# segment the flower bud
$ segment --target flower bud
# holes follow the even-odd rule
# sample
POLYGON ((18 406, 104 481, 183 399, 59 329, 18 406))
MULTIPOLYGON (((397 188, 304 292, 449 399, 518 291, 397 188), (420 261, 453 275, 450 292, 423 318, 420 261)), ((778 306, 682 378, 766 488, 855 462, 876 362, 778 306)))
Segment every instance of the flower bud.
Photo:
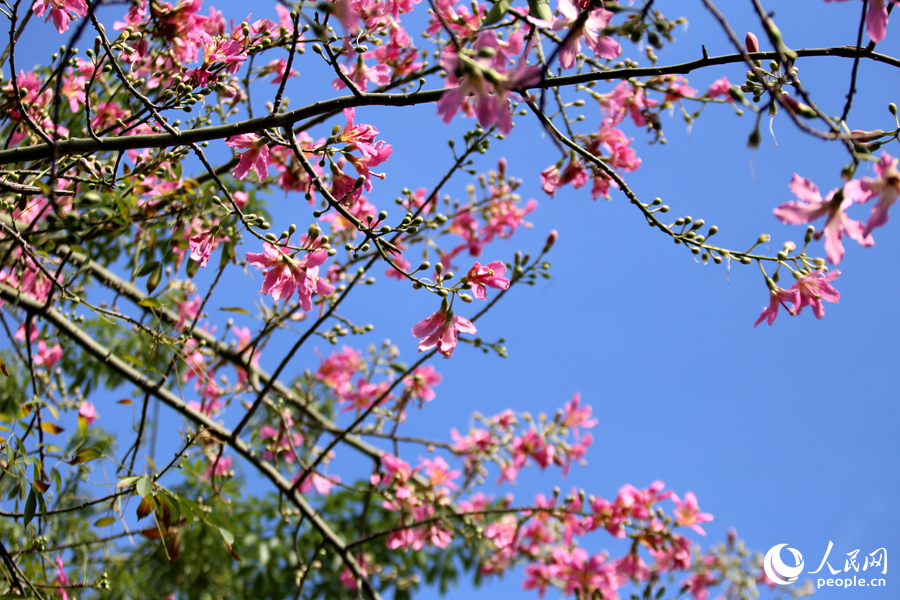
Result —
POLYGON ((748 147, 754 149, 759 148, 761 140, 761 135, 759 129, 755 128, 748 139, 748 147))
POLYGON ((543 252, 546 252, 550 250, 556 242, 558 238, 558 233, 556 230, 552 230, 548 236, 544 247, 543 252))
POLYGON ((758 38, 751 32, 747 32, 745 39, 745 45, 748 52, 752 53, 759 52, 759 45, 758 38))
POLYGON ((864 143, 873 141, 884 135, 884 131, 879 129, 870 131, 858 130, 852 130, 850 133, 850 138, 855 141, 864 143))

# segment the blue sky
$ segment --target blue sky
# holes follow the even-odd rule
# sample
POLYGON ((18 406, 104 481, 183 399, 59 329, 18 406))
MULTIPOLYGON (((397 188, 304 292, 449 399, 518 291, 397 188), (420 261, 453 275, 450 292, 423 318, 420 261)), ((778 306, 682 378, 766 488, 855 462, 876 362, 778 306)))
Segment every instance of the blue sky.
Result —
MULTIPOLYGON (((540 201, 530 230, 520 230, 511 242, 493 245, 481 261, 510 260, 515 249, 538 252, 551 228, 560 232, 551 255, 553 279, 517 290, 477 325, 486 340, 505 336, 510 357, 502 359, 461 346, 452 359, 435 364, 445 377, 435 401, 409 418, 410 429, 446 439, 450 427, 467 428, 473 409, 491 415, 505 408, 552 414, 577 391, 599 419, 586 467, 574 469, 565 481, 532 475, 512 490, 523 501, 558 484, 567 490, 574 485, 611 499, 625 482, 642 488, 658 478, 680 494, 695 491, 703 510, 716 515, 703 542, 720 543, 731 526, 756 551, 784 543, 803 552, 809 572, 817 567, 831 540, 833 567, 854 549, 862 555, 883 547, 892 553, 900 536, 897 422, 898 372, 896 368, 900 274, 897 217, 875 233, 876 245, 866 250, 849 241, 838 281, 841 303, 826 306, 826 318, 780 316, 773 327, 752 325, 769 296, 756 266, 702 264, 655 230, 617 193, 610 202, 593 202, 587 190, 564 189, 552 200, 540 190, 538 173, 559 158, 557 149, 527 117, 477 165, 481 171, 495 166, 498 156, 507 156, 510 172, 524 180, 522 196, 540 201)), ((644 132, 626 126, 644 166, 626 179, 645 202, 660 195, 675 217, 689 215, 719 226, 719 245, 741 249, 765 232, 773 236, 768 249, 776 253, 786 239, 801 243, 805 228, 782 226, 771 213, 777 205, 792 198, 787 186, 794 172, 811 179, 825 192, 840 185, 839 171, 847 161, 840 147, 802 136, 784 115, 763 123, 762 145, 755 152, 745 146, 754 122, 750 114, 739 118, 728 105, 709 106, 689 131, 678 116, 663 121, 668 145, 647 146, 644 132)), ((450 159, 445 140, 462 128, 443 126, 431 105, 409 109, 359 109, 357 120, 374 124, 395 150, 369 200, 392 213, 399 189, 432 186, 450 159)), ((416 354, 410 326, 437 309, 436 299, 386 279, 352 298, 345 312, 377 326, 371 342, 391 337, 410 362, 416 354)), ((779 4, 776 17, 789 46, 796 48, 853 44, 861 4, 800 0, 779 4)), ((703 43, 711 56, 734 51, 699 2, 657 3, 666 16, 686 15, 691 25, 676 31, 677 44, 658 52, 661 65, 699 58, 703 43)), ((862 63, 851 129, 894 128, 887 103, 900 100, 900 79, 888 66, 862 63)), ((801 59, 800 77, 826 112, 841 111, 852 62, 846 59, 801 59)), ((310 82, 301 65, 301 77, 288 88, 292 108, 332 94, 330 80, 310 82)), ((310 220, 302 200, 274 198, 275 231, 310 220)), ((763 38, 747 3, 724 2, 721 6, 741 36, 750 28, 763 38)), ((722 75, 740 85, 744 70, 738 64, 689 75, 692 86, 702 91, 722 75)), ((818 598, 886 598, 894 583, 889 572, 887 589, 820 589, 818 598)), ((475 594, 532 598, 515 574, 475 594)), ((900 53, 900 16, 878 49, 890 55, 900 53)), ((261 277, 236 284, 234 291, 251 304, 261 277)), ((459 179, 446 190, 461 199, 467 180, 459 179)), ((585 112, 590 129, 599 112, 589 101, 585 112)), ((226 16, 243 17, 246 9, 225 5, 226 16)), ((311 350, 296 370, 317 365, 311 350)), ((868 206, 851 215, 865 220, 868 206)), ((885 150, 900 156, 896 142, 885 150)), ((260 9, 255 18, 275 13, 260 9)))

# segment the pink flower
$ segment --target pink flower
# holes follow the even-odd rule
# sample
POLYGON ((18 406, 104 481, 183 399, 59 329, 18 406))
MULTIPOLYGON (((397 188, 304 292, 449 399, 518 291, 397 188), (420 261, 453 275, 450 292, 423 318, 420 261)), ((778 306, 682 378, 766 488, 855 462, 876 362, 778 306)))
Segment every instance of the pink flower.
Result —
POLYGON ((461 473, 457 470, 449 470, 449 466, 444 459, 437 456, 434 460, 423 458, 420 461, 424 467, 426 475, 432 486, 436 486, 443 485, 451 489, 457 489, 457 485, 452 480, 458 478, 461 473))
POLYGON ((824 270, 817 270, 803 276, 792 286, 791 291, 799 295, 799 303, 796 309, 796 315, 806 306, 811 306, 815 316, 819 319, 823 318, 824 312, 823 300, 833 303, 838 303, 840 298, 840 292, 833 287, 830 282, 839 277, 841 271, 835 270, 825 274, 824 270))
POLYGON ((573 433, 577 439, 579 434, 578 427, 590 428, 594 426, 598 423, 598 419, 591 419, 592 408, 589 406, 580 407, 581 398, 579 393, 575 393, 571 401, 565 404, 564 410, 564 414, 562 423, 573 430, 573 433))
MULTIPOLYGON (((883 40, 886 35, 886 27, 888 23, 888 12, 885 0, 870 0, 869 8, 866 19, 867 31, 874 42, 879 42, 883 40)), ((896 4, 896 0, 890 0, 896 4)))
MULTIPOLYGON (((58 554, 55 560, 57 567, 57 571, 53 582, 61 586, 68 586, 70 582, 68 577, 64 570, 64 564, 60 556, 58 554)), ((68 600, 68 596, 66 590, 62 587, 57 590, 61 595, 62 600, 68 600)))
POLYGON ((872 230, 885 224, 888 220, 888 210, 896 201, 900 192, 900 172, 897 168, 898 160, 883 151, 881 160, 874 166, 877 178, 863 178, 859 180, 852 180, 845 185, 845 194, 858 202, 865 202, 876 196, 878 200, 862 232, 862 236, 868 236, 872 230))
POLYGON ((264 139, 260 139, 255 133, 236 135, 226 139, 226 144, 231 147, 247 149, 247 151, 240 154, 240 160, 232 175, 239 180, 243 180, 252 168, 257 175, 260 182, 264 181, 268 175, 269 150, 264 139))
POLYGON ((48 349, 48 348, 44 340, 40 340, 38 343, 38 353, 34 358, 34 364, 39 365, 44 365, 49 371, 55 364, 62 357, 62 349, 59 343, 48 349))
MULTIPOLYGON (((575 64, 576 58, 581 48, 581 38, 584 37, 586 43, 595 53, 598 57, 609 59, 615 58, 621 54, 621 46, 612 38, 599 36, 598 32, 604 29, 609 23, 613 15, 610 11, 599 9, 592 9, 590 14, 577 31, 571 31, 567 34, 565 44, 559 48, 559 65, 565 69, 572 68, 575 64)), ((571 0, 559 0, 559 12, 563 16, 552 25, 554 30, 573 27, 578 21, 579 11, 571 0)))
POLYGON ((692 575, 685 580, 685 584, 689 589, 695 600, 706 600, 709 596, 708 586, 716 582, 715 578, 707 571, 703 571, 692 575))
POLYGON ((247 253, 247 263, 266 269, 266 278, 261 289, 263 295, 272 295, 274 300, 288 299, 297 288, 301 306, 305 312, 312 310, 311 299, 312 294, 329 295, 334 291, 334 286, 318 276, 319 266, 328 258, 325 251, 310 252, 305 258, 298 260, 288 256, 271 244, 264 242, 264 253, 247 253))
POLYGON ((390 388, 391 381, 384 381, 378 384, 371 383, 364 378, 360 377, 357 382, 356 390, 348 392, 342 395, 342 402, 346 401, 348 404, 342 408, 342 412, 346 412, 355 409, 358 415, 362 411, 368 409, 377 399, 382 398, 382 403, 393 396, 386 391, 390 388))
POLYGON ((677 495, 673 494, 672 499, 678 508, 674 512, 677 525, 686 525, 701 535, 705 535, 705 531, 698 524, 708 522, 713 520, 713 516, 708 513, 701 513, 695 496, 692 492, 688 492, 683 502, 677 495))
POLYGON ((45 18, 45 22, 52 18, 54 25, 60 34, 68 30, 70 22, 74 17, 83 17, 87 15, 88 7, 84 0, 36 0, 33 6, 33 11, 36 16, 43 16, 47 9, 50 8, 50 14, 45 18))
MULTIPOLYGON (((322 495, 328 495, 333 487, 340 482, 340 478, 334 475, 326 477, 314 472, 303 480, 300 484, 298 488, 301 494, 307 494, 314 488, 316 492, 322 495)), ((294 479, 295 483, 302 473, 294 479)))
POLYGON ((834 190, 823 200, 816 185, 807 179, 794 174, 789 189, 801 200, 786 202, 775 209, 775 216, 785 224, 798 224, 809 223, 823 216, 827 217, 823 230, 815 235, 819 238, 824 234, 826 255, 831 264, 839 264, 844 256, 845 250, 841 240, 844 233, 865 247, 873 246, 874 240, 858 221, 851 219, 843 212, 852 205, 854 199, 867 198, 869 193, 862 188, 871 184, 860 182, 858 187, 852 186, 848 183, 840 196, 836 197, 838 190, 834 190))
POLYGON ((215 236, 211 231, 204 231, 191 237, 189 241, 190 259, 198 262, 200 267, 205 267, 218 241, 215 236))
MULTIPOLYGON (((885 0, 870 0, 869 7, 866 18, 867 31, 872 41, 877 43, 882 41, 886 35, 886 27, 888 23, 888 12, 885 0)), ((897 0, 888 0, 892 2, 897 3, 897 0)), ((833 0, 826 0, 827 3, 833 0)), ((846 0, 836 0, 840 2, 846 0)))
POLYGON ((723 95, 727 103, 733 102, 733 100, 729 93, 731 85, 727 78, 723 77, 714 82, 710 87, 708 93, 710 98, 715 98, 723 95))
MULTIPOLYGON (((262 68, 259 75, 264 76, 269 74, 273 74, 276 76, 269 82, 273 84, 280 84, 286 78, 290 78, 299 74, 291 67, 289 74, 287 71, 287 59, 281 58, 272 61, 262 68)), ((276 8, 284 8, 280 5, 276 5, 276 8)))
MULTIPOLYGON (((353 572, 349 567, 345 567, 340 577, 341 583, 347 588, 353 590, 357 589, 357 582, 356 577, 353 572)), ((356 561, 359 566, 360 573, 364 577, 368 575, 367 567, 371 565, 366 561, 366 555, 358 554, 355 557, 356 561)), ((276 5, 276 7, 280 7, 280 5, 276 5)))
MULTIPOLYGON (((389 84, 391 80, 392 70, 389 64, 378 64, 374 66, 367 66, 363 60, 357 60, 349 71, 343 64, 339 65, 340 70, 362 91, 367 91, 369 81, 379 86, 383 86, 389 84)), ((336 78, 332 83, 332 87, 337 90, 343 89, 347 86, 341 78, 336 78)))
POLYGON ((671 75, 662 78, 668 85, 664 102, 674 102, 679 101, 684 98, 693 98, 698 91, 689 86, 683 76, 679 75, 671 75))
POLYGON ((202 302, 202 297, 196 294, 192 300, 188 300, 186 299, 178 304, 178 311, 179 317, 175 326, 180 329, 186 325, 192 323, 197 318, 202 302))
POLYGON ((214 476, 228 477, 232 472, 232 459, 228 456, 216 456, 208 466, 202 477, 203 480, 210 480, 214 476))
POLYGON ((94 406, 91 402, 85 401, 80 404, 78 413, 80 417, 84 418, 89 427, 93 422, 99 416, 94 406))
POLYGON ((431 386, 437 386, 442 380, 442 376, 435 371, 434 367, 430 365, 415 368, 411 375, 403 378, 403 382, 407 387, 408 392, 414 397, 416 397, 423 401, 429 401, 435 399, 435 393, 431 386))
POLYGON ((573 160, 569 164, 563 172, 560 172, 560 165, 552 165, 541 172, 541 187, 551 198, 555 197, 555 193, 559 188, 572 181, 576 181, 573 185, 576 189, 581 187, 586 183, 588 176, 587 171, 579 164, 573 160))
POLYGON ((361 353, 346 346, 339 352, 335 352, 327 359, 323 361, 315 375, 315 377, 333 389, 342 396, 350 392, 352 378, 360 368, 361 362, 361 353))
POLYGON ((540 598, 544 598, 547 588, 551 585, 553 580, 548 568, 543 562, 536 562, 528 565, 525 569, 525 580, 523 583, 523 589, 527 590, 537 588, 540 598))
POLYGON ((485 128, 495 124, 504 136, 511 131, 513 125, 510 113, 507 92, 531 85, 541 78, 540 66, 527 66, 524 61, 528 48, 515 68, 507 70, 503 57, 501 42, 491 30, 481 32, 472 50, 478 53, 474 58, 467 55, 461 56, 451 47, 446 48, 440 57, 440 65, 452 78, 449 83, 457 86, 444 93, 438 104, 438 115, 442 117, 445 123, 449 123, 453 117, 470 95, 474 96, 476 103, 475 112, 481 125, 485 128), (493 57, 481 55, 480 50, 494 51, 493 57), (453 74, 461 70, 461 79, 457 80, 453 74))
POLYGON ((765 308, 754 324, 754 328, 766 319, 770 327, 774 322, 777 316, 780 306, 784 306, 790 315, 795 315, 796 306, 799 301, 796 294, 792 291, 779 288, 773 284, 770 288, 770 302, 769 306, 765 308), (787 301, 795 305, 793 307, 789 307, 785 304, 787 301))
POLYGON ((413 335, 418 338, 423 338, 418 345, 418 351, 423 352, 436 347, 444 358, 450 358, 458 342, 458 332, 469 333, 477 333, 475 326, 467 319, 455 315, 443 304, 441 309, 415 325, 412 329, 413 335))
POLYGON ((472 290, 474 297, 486 301, 486 293, 485 286, 497 289, 504 290, 508 289, 510 283, 508 279, 502 277, 506 270, 506 266, 500 261, 494 261, 483 266, 476 262, 467 274, 466 279, 472 286, 472 290))

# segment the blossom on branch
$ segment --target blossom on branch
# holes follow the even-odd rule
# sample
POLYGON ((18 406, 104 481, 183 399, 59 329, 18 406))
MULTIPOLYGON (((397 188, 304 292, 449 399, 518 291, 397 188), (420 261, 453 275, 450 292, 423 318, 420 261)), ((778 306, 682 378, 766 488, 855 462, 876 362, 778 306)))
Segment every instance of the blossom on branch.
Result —
POLYGON ((438 115, 442 117, 445 123, 449 123, 468 96, 474 95, 476 103, 475 112, 482 127, 497 125, 499 131, 505 135, 513 129, 507 92, 532 85, 541 79, 541 70, 539 66, 525 66, 524 60, 529 51, 528 47, 515 68, 507 70, 500 41, 492 31, 484 31, 478 38, 471 54, 464 52, 460 53, 452 46, 445 48, 441 56, 440 65, 448 75, 448 85, 456 87, 445 92, 438 104, 438 115))
POLYGON ((801 310, 806 306, 811 306, 816 318, 821 319, 824 315, 823 300, 833 303, 838 303, 840 298, 840 292, 833 287, 830 282, 839 277, 840 271, 836 270, 825 274, 825 270, 817 270, 799 277, 797 282, 792 286, 791 291, 799 295, 799 303, 796 309, 796 314, 800 314, 801 310))
POLYGON ((450 309, 444 304, 439 311, 434 313, 414 326, 412 332, 415 337, 423 338, 418 345, 418 351, 423 352, 436 347, 444 358, 450 358, 458 342, 458 332, 469 333, 477 333, 475 326, 467 319, 454 315, 450 309))
POLYGON ((797 314, 796 310, 796 306, 799 300, 793 291, 779 288, 772 283, 770 287, 770 301, 769 306, 764 309, 754 324, 754 328, 765 320, 771 326, 774 322, 781 306, 785 307, 789 314, 793 315, 797 314), (788 307, 786 303, 790 303, 795 306, 788 307))
POLYGON ((852 180, 845 185, 845 193, 858 202, 865 202, 875 197, 878 199, 862 232, 862 236, 868 236, 872 230, 885 224, 888 220, 888 210, 896 201, 900 192, 900 172, 897 168, 898 160, 883 151, 881 160, 873 166, 878 177, 874 178, 865 177, 859 180, 852 180))
POLYGON ((581 49, 581 39, 584 38, 585 42, 599 58, 613 59, 621 54, 621 47, 618 42, 609 37, 600 36, 598 32, 603 30, 610 23, 613 13, 601 8, 592 8, 589 15, 579 25, 579 10, 571 0, 559 0, 559 11, 563 17, 553 23, 553 30, 570 29, 562 45, 559 49, 559 65, 565 69, 572 68, 575 64, 577 56, 581 49))
POLYGON ((83 17, 87 15, 88 11, 88 7, 85 0, 36 0, 33 6, 33 11, 35 15, 39 17, 44 15, 49 7, 50 12, 45 19, 45 22, 52 18, 54 25, 57 29, 58 33, 62 33, 68 30, 70 21, 77 17, 83 17))
POLYGON ((311 297, 314 292, 325 297, 334 291, 334 286, 318 276, 319 266, 327 260, 327 253, 321 250, 309 253, 305 258, 297 260, 289 256, 268 242, 264 242, 264 253, 247 253, 246 257, 249 264, 265 269, 266 277, 260 292, 265 295, 271 295, 275 301, 289 298, 297 288, 301 307, 305 311, 312 311, 311 297))
POLYGON ((827 217, 823 230, 815 235, 817 239, 824 234, 826 255, 831 264, 839 264, 844 256, 845 250, 841 240, 845 233, 864 247, 873 246, 874 240, 859 222, 848 217, 844 211, 852 205, 855 197, 857 200, 864 195, 860 193, 849 194, 855 191, 848 183, 843 190, 834 190, 823 200, 816 185, 807 179, 794 174, 789 189, 801 200, 786 202, 775 209, 775 216, 785 224, 798 224, 809 223, 823 216, 827 217))
POLYGON ((239 162, 232 175, 239 180, 243 180, 252 168, 262 183, 268 176, 269 149, 265 140, 252 133, 229 137, 225 143, 232 148, 248 149, 239 155, 239 162))
POLYGON ((472 291, 475 298, 482 300, 486 300, 486 293, 485 286, 496 289, 505 290, 509 288, 510 283, 508 279, 502 276, 506 271, 506 266, 500 261, 494 261, 483 266, 480 263, 476 262, 466 275, 466 279, 472 286, 472 291))

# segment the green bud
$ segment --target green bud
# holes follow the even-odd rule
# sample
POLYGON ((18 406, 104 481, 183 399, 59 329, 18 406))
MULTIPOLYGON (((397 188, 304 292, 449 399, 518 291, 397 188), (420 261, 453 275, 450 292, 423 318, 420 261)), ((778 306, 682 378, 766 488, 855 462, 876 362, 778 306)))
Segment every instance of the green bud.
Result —
POLYGON ((749 148, 754 149, 759 148, 761 140, 761 135, 759 129, 755 128, 748 139, 748 144, 747 144, 749 148))

